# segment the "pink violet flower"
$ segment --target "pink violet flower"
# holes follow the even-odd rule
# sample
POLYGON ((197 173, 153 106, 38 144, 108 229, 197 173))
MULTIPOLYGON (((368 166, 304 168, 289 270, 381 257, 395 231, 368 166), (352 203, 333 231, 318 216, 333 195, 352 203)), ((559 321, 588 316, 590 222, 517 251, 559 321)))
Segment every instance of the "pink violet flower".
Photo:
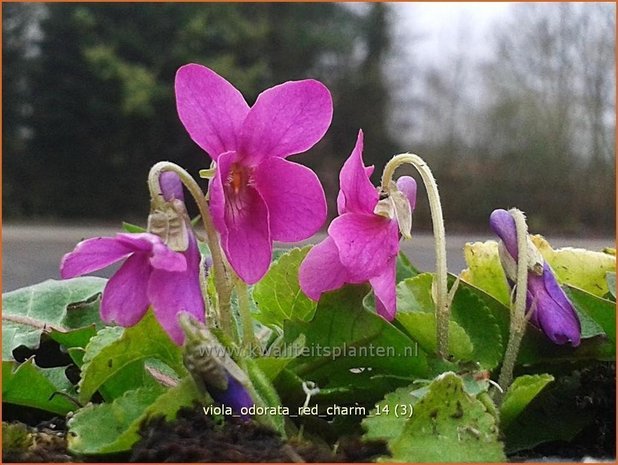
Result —
MULTIPOLYGON (((539 273, 528 271, 528 285, 526 299, 526 312, 528 313, 534 309, 533 313, 529 315, 531 323, 538 328, 555 344, 562 345, 569 343, 574 347, 579 346, 581 341, 581 323, 573 305, 558 283, 556 278, 549 264, 545 261, 539 273)), ((515 220, 509 212, 503 209, 495 209, 490 216, 490 226, 499 238, 506 251, 516 264, 518 258, 517 232, 515 220)), ((503 256, 501 260, 511 289, 515 284, 516 276, 509 276, 508 266, 504 266, 503 256)))
POLYGON ((178 69, 175 85, 178 115, 190 136, 216 163, 216 173, 210 184, 210 208, 215 226, 221 236, 223 249, 233 269, 245 282, 252 284, 261 279, 270 265, 273 241, 294 242, 308 238, 320 229, 326 218, 326 201, 322 187, 315 173, 306 167, 286 160, 288 156, 306 151, 322 139, 332 120, 332 100, 328 89, 318 81, 310 80, 287 82, 261 92, 252 108, 248 105, 241 93, 226 80, 208 68, 195 64, 188 64, 178 69))
MULTIPOLYGON (((390 322, 396 314, 396 261, 399 250, 399 225, 395 219, 375 214, 374 210, 380 199, 378 190, 374 187, 369 178, 374 167, 365 167, 362 160, 363 142, 363 132, 359 131, 356 146, 342 168, 340 174, 340 190, 337 202, 339 217, 333 220, 328 230, 328 237, 323 241, 312 248, 301 265, 299 272, 300 285, 303 292, 313 300, 319 300, 322 293, 340 288, 346 283, 355 284, 369 281, 374 291, 377 313, 390 322)), ((402 176, 397 181, 397 187, 408 199, 413 211, 416 197, 416 182, 412 177, 402 176)))
MULTIPOLYGON (((100 311, 103 322, 129 327, 139 322, 151 305, 158 321, 176 344, 183 345, 184 334, 177 320, 179 312, 187 312, 199 321, 204 322, 205 310, 199 279, 200 256, 196 239, 189 227, 188 249, 183 252, 177 252, 169 249, 159 236, 149 233, 119 233, 112 237, 100 237, 88 239, 78 243, 74 250, 63 256, 60 267, 61 276, 65 279, 87 274, 123 260, 123 264, 109 280, 104 288, 100 311)), ((180 181, 174 173, 163 173, 161 177, 161 186, 166 202, 175 199, 184 200, 180 181)))

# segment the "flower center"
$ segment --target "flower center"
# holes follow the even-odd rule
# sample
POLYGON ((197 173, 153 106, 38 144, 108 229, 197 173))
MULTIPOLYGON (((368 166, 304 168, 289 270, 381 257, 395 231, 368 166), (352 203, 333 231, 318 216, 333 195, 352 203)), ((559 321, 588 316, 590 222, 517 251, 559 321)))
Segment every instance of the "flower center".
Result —
POLYGON ((228 177, 227 183, 230 189, 237 195, 241 192, 241 190, 248 186, 251 180, 251 174, 250 169, 241 165, 237 163, 233 163, 230 170, 228 177))

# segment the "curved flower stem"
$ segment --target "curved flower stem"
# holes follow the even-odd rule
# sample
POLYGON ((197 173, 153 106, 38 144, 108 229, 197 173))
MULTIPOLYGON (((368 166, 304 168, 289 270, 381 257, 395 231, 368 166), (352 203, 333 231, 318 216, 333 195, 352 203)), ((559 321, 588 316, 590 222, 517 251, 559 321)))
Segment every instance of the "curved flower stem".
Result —
POLYGON ((393 174, 397 168, 403 164, 410 164, 418 171, 426 187, 432 219, 435 244, 436 262, 436 309, 437 331, 437 346, 438 354, 445 359, 448 355, 448 328, 450 313, 450 304, 448 296, 446 248, 445 232, 442 209, 438 189, 434 176, 425 161, 417 155, 409 153, 395 155, 387 164, 384 170, 381 183, 383 192, 389 192, 393 174))
POLYGON ((196 202, 200 213, 207 236, 207 243, 212 256, 215 286, 218 298, 219 320, 222 329, 227 335, 232 336, 231 304, 231 297, 232 289, 217 235, 204 193, 192 176, 181 167, 171 162, 162 161, 155 164, 149 171, 148 182, 153 204, 156 205, 164 200, 159 181, 161 173, 170 171, 177 174, 196 202))
MULTIPOLYGON (((515 301, 511 309, 510 334, 498 382, 505 393, 512 381, 514 367, 519 350, 520 345, 526 329, 527 319, 525 314, 526 308, 527 285, 528 277, 528 233, 526 221, 524 213, 517 209, 512 209, 508 212, 514 217, 516 227, 518 251, 517 274, 515 301)), ((497 401, 502 396, 499 393, 497 401)))

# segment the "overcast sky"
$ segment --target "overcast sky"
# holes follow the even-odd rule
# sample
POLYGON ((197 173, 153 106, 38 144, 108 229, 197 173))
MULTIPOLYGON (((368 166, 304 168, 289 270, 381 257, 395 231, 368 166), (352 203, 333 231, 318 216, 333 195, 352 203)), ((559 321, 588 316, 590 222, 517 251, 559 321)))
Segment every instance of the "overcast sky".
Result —
POLYGON ((489 49, 487 38, 495 21, 506 14, 512 3, 496 2, 421 2, 417 3, 393 3, 392 7, 395 14, 394 21, 396 36, 403 41, 415 39, 414 51, 417 57, 426 60, 436 61, 453 51, 464 42, 469 49, 469 53, 478 57, 485 57, 489 49))

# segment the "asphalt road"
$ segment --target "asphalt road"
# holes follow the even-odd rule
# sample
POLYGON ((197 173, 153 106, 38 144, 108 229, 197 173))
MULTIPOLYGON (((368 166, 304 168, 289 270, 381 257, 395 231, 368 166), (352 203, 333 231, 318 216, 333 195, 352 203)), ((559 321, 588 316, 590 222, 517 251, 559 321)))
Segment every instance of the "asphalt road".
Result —
MULTIPOLYGON (((2 228, 2 291, 6 292, 25 286, 35 284, 50 278, 59 279, 59 264, 62 256, 73 249, 76 243, 85 238, 113 234, 120 231, 118 227, 101 226, 95 225, 91 226, 17 225, 4 224, 2 228)), ((419 269, 431 271, 435 267, 432 235, 425 233, 415 233, 412 240, 402 242, 403 249, 409 258, 419 269)), ((460 235, 454 234, 447 237, 447 258, 450 271, 456 273, 465 268, 462 249, 466 242, 475 241, 482 241, 492 238, 488 235, 460 235)), ((614 246, 615 239, 611 237, 600 239, 562 238, 547 236, 548 240, 556 247, 570 246, 587 248, 593 250, 600 250, 604 247, 614 246)), ((114 270, 110 269, 97 274, 107 278, 114 270)), ((315 235, 313 241, 321 240, 324 235, 315 235)))

